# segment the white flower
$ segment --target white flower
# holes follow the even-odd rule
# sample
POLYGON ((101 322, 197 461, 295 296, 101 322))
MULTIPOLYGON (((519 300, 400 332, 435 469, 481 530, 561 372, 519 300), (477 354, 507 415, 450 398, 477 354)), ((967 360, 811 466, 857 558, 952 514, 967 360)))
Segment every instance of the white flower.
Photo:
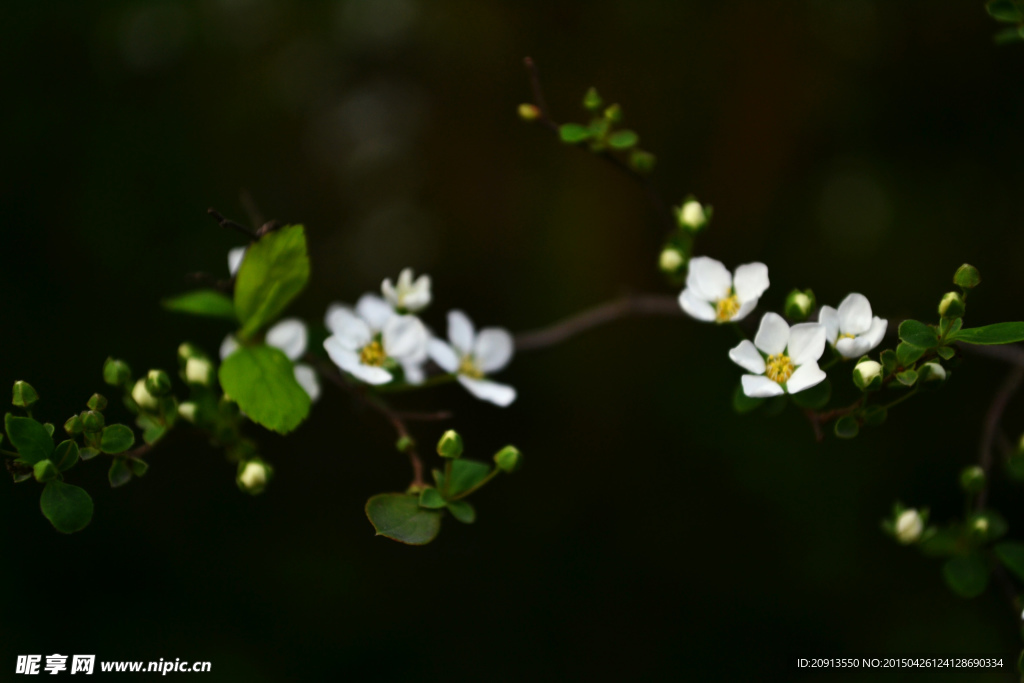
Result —
MULTIPOLYGON (((304 322, 296 318, 289 318, 280 321, 269 329, 265 336, 265 343, 282 351, 293 362, 295 379, 310 397, 313 402, 318 400, 320 393, 320 388, 316 373, 312 367, 306 364, 296 362, 304 355, 308 341, 308 331, 304 322)), ((233 335, 228 335, 223 341, 219 350, 221 360, 225 359, 240 347, 233 335)))
POLYGON ((379 297, 368 294, 358 300, 355 310, 339 304, 332 304, 327 311, 325 322, 332 335, 325 340, 324 346, 333 362, 346 372, 369 384, 384 384, 393 380, 393 374, 382 367, 390 358, 401 364, 410 383, 423 380, 420 366, 426 358, 426 349, 429 338, 426 328, 417 317, 410 315, 397 315, 388 303, 379 297))
POLYGON ((871 360, 864 360, 856 365, 854 369, 854 384, 859 388, 863 389, 869 386, 873 381, 882 376, 883 372, 883 367, 879 362, 871 360))
POLYGON ((432 339, 428 347, 430 356, 444 371, 457 375, 457 380, 476 397, 503 407, 510 405, 516 399, 516 392, 513 387, 488 380, 485 376, 503 369, 513 357, 514 343, 511 335, 507 330, 499 328, 485 328, 476 333, 473 324, 462 311, 454 310, 448 313, 448 335, 450 344, 438 339, 432 339))
POLYGON ((213 367, 209 360, 197 356, 193 356, 186 361, 185 372, 187 382, 191 384, 197 384, 207 386, 211 383, 213 376, 213 367))
POLYGON ((406 312, 415 313, 427 307, 431 301, 431 278, 427 275, 422 275, 414 281, 412 269, 408 268, 402 270, 398 278, 397 286, 392 284, 390 278, 385 279, 382 284, 382 292, 385 298, 398 313, 406 312))
POLYGON ((883 339, 887 326, 887 321, 877 317, 872 317, 872 309, 866 297, 858 293, 851 293, 840 304, 838 310, 824 305, 819 312, 819 322, 825 326, 827 333, 827 340, 845 359, 858 358, 878 346, 883 339))
POLYGON ((722 323, 742 320, 755 308, 759 298, 769 286, 767 265, 760 263, 752 263, 738 266, 733 277, 721 262, 707 257, 695 257, 690 262, 685 288, 678 299, 683 311, 697 320, 722 323))
POLYGON ((729 351, 729 358, 752 374, 743 375, 741 381, 744 392, 747 396, 760 398, 800 392, 816 385, 826 378, 826 374, 816 365, 825 347, 825 327, 817 323, 802 323, 790 327, 780 315, 769 311, 763 316, 753 343, 746 339, 729 351))
POLYGON ((230 249, 228 253, 228 264, 229 272, 232 277, 236 275, 241 265, 243 259, 248 247, 244 246, 230 249))
POLYGON ((895 534, 897 539, 900 543, 907 544, 913 543, 919 539, 923 531, 923 521, 921 516, 916 509, 907 509, 902 512, 897 519, 895 525, 895 534))
POLYGON ((157 409, 159 405, 158 399, 151 394, 146 387, 146 381, 144 377, 137 380, 132 390, 132 398, 142 409, 152 411, 157 409))

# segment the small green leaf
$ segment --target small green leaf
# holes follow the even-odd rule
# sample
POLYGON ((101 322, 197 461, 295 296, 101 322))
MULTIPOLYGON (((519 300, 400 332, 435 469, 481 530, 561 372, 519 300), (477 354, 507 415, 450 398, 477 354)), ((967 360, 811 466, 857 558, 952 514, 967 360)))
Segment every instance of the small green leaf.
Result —
POLYGON ((476 486, 490 474, 492 468, 487 464, 472 460, 461 459, 452 461, 452 476, 449 488, 445 489, 444 475, 438 471, 434 471, 438 489, 446 493, 448 500, 455 498, 476 486))
POLYGON ((88 461, 98 455, 100 452, 99 450, 91 447, 84 447, 80 449, 79 454, 80 459, 84 461, 88 461))
POLYGON ((5 427, 9 439, 19 453, 21 460, 30 465, 43 460, 49 459, 54 450, 53 440, 43 425, 31 418, 14 416, 8 412, 5 416, 5 427))
POLYGON ((423 545, 433 541, 440 531, 441 512, 421 508, 417 496, 398 493, 386 493, 373 496, 367 502, 365 509, 367 517, 379 535, 410 545, 423 545))
POLYGON ((59 470, 63 472, 68 470, 76 464, 79 458, 79 448, 76 442, 71 439, 60 442, 56 447, 53 455, 53 459, 56 463, 59 470))
POLYGON ((854 417, 848 415, 838 419, 835 424, 834 430, 837 437, 845 439, 850 439, 856 437, 859 432, 859 425, 857 421, 854 417))
POLYGON ((42 493, 40 502, 42 513, 53 525, 57 530, 63 533, 73 533, 81 530, 90 522, 93 512, 93 501, 86 491, 76 486, 55 480, 47 483, 42 493))
POLYGON ((765 398, 756 398, 747 396, 743 390, 742 385, 738 385, 734 391, 732 401, 732 408, 739 414, 746 414, 760 407, 764 402, 765 398))
POLYGON ((581 124, 567 123, 559 126, 559 136, 562 141, 568 144, 576 144, 593 138, 593 131, 587 126, 581 124))
POLYGON ((44 483, 58 478, 59 472, 55 464, 50 460, 43 460, 36 463, 33 467, 34 478, 38 481, 44 483))
POLYGON ((608 145, 614 149, 630 149, 639 143, 639 137, 635 132, 630 130, 620 130, 611 134, 608 139, 608 145))
POLYGON ((445 507, 446 502, 439 491, 434 488, 428 487, 421 492, 419 498, 419 505, 424 508, 431 509, 440 509, 445 507))
POLYGON ((950 360, 955 354, 955 350, 951 347, 947 346, 943 346, 938 348, 936 352, 942 359, 946 360, 950 360))
POLYGON ((865 424, 869 426, 879 426, 887 419, 887 409, 881 406, 873 405, 869 405, 862 410, 862 418, 865 424))
POLYGON ((964 556, 951 558, 943 566, 942 573, 947 584, 954 593, 965 598, 972 598, 981 594, 987 585, 989 578, 989 570, 982 557, 975 553, 964 556))
MULTIPOLYGON (((998 21, 1008 23, 1019 23, 1024 21, 1024 13, 1019 5, 1012 0, 990 0, 986 5, 986 10, 992 17, 998 21)), ((957 271, 954 282, 966 268, 973 268, 966 264, 957 271)), ((976 276, 977 271, 975 271, 976 280, 980 282, 980 277, 976 276)), ((972 287, 976 286, 976 282, 968 286, 972 287)))
POLYGON ((1005 541, 995 544, 993 548, 994 553, 1004 566, 1016 575, 1019 579, 1024 580, 1024 543, 1013 541, 1005 541))
POLYGON ((587 110, 594 111, 602 107, 603 101, 594 87, 590 87, 583 98, 583 105, 587 110))
POLYGON ((903 342, 898 345, 896 351, 899 366, 904 367, 908 367, 918 360, 925 353, 925 349, 903 342))
POLYGON ((993 39, 997 45, 1004 45, 1016 43, 1024 41, 1024 32, 1020 29, 1016 27, 1006 27, 996 32, 993 39))
POLYGON ((922 552, 926 555, 932 557, 948 557, 957 554, 961 551, 962 542, 959 534, 955 529, 940 529, 922 540, 919 546, 922 552))
POLYGON ((233 300, 223 293, 212 289, 204 289, 186 293, 170 298, 164 299, 161 303, 166 310, 200 316, 220 318, 235 322, 236 320, 233 300))
POLYGON ((880 358, 881 362, 886 375, 891 374, 898 365, 898 358, 895 351, 889 349, 881 351, 880 358))
POLYGON ((108 473, 108 479, 112 488, 117 488, 129 482, 132 477, 132 473, 128 466, 125 458, 114 458, 108 473))
POLYGON ((273 431, 283 434, 293 431, 308 415, 310 408, 310 395, 296 382, 292 362, 279 349, 265 345, 243 346, 229 356, 219 367, 219 380, 224 390, 252 420, 273 431))
POLYGON ((475 508, 467 501, 463 500, 448 502, 448 509, 455 519, 465 524, 471 524, 475 522, 476 516, 475 508))
POLYGON ((310 267, 304 230, 301 225, 285 227, 267 234, 249 248, 236 276, 234 299, 234 308, 242 327, 240 333, 243 338, 247 338, 269 323, 273 322, 288 305, 305 287, 309 279, 310 267))
POLYGON ((912 345, 926 349, 934 347, 938 341, 937 333, 935 329, 919 321, 913 320, 905 320, 900 325, 898 330, 899 338, 904 341, 912 345))
POLYGON ((143 477, 147 471, 149 466, 147 462, 137 459, 131 459, 128 463, 130 469, 133 475, 137 477, 143 477))
POLYGON ((132 431, 128 426, 121 424, 116 424, 107 426, 103 428, 100 447, 103 452, 109 454, 116 454, 121 453, 131 448, 135 441, 135 437, 132 431))
POLYGON ((915 370, 906 370, 897 374, 896 378, 901 384, 908 387, 912 386, 917 382, 918 374, 915 370))
POLYGON ((817 410, 826 406, 830 399, 831 395, 831 384, 829 380, 825 379, 820 383, 805 390, 791 395, 794 404, 802 408, 817 410))
POLYGON ((962 329, 950 335, 949 339, 964 343, 979 345, 995 345, 1012 343, 1024 341, 1024 322, 1006 322, 980 327, 962 329))

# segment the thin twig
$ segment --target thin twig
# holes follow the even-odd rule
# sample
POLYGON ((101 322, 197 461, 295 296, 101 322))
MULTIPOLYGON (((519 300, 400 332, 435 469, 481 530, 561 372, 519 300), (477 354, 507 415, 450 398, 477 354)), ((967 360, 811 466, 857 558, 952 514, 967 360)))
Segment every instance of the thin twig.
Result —
MULTIPOLYGON (((999 389, 993 398, 983 422, 983 428, 979 446, 979 465, 985 474, 986 481, 991 468, 994 457, 994 447, 999 431, 999 426, 1002 416, 1009 401, 1017 391, 1024 380, 1024 367, 1015 366, 1007 375, 999 389)), ((985 485, 979 494, 976 503, 976 509, 980 511, 984 509, 989 487, 985 485)))
POLYGON ((207 213, 215 219, 222 227, 226 227, 240 232, 253 241, 258 238, 257 232, 249 228, 227 218, 213 208, 208 208, 207 213))

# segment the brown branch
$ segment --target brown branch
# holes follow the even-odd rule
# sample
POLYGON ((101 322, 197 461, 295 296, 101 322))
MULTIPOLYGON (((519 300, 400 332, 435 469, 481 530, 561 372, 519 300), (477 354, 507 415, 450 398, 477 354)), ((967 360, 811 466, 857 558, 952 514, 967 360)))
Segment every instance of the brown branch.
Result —
POLYGON ((213 208, 208 208, 207 213, 213 218, 223 227, 230 228, 242 233, 251 240, 256 240, 258 237, 257 232, 249 228, 227 218, 213 208))
POLYGON ((676 298, 670 295, 654 294, 638 294, 625 296, 588 309, 546 327, 517 334, 514 339, 517 352, 544 348, 554 345, 595 327, 627 317, 654 315, 675 317, 682 315, 682 310, 676 298))
MULTIPOLYGON (((1009 401, 1017 391, 1024 380, 1024 366, 1014 366, 1012 370, 1008 373, 993 399, 985 416, 982 433, 979 445, 979 465, 985 474, 986 481, 991 470, 994 453, 994 447, 999 431, 999 426, 1002 416, 1009 401)), ((979 494, 976 503, 976 509, 980 511, 984 508, 989 487, 986 483, 979 494)))

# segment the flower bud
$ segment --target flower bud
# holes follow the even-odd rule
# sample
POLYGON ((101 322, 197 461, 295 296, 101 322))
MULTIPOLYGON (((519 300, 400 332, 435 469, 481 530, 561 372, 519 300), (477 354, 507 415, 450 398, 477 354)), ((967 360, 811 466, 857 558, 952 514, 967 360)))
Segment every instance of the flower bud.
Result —
POLYGON ((150 394, 156 397, 164 396, 169 393, 172 387, 170 378, 164 370, 150 370, 146 378, 145 387, 150 394))
POLYGON ((105 425, 105 419, 102 413, 92 410, 81 412, 81 421, 84 433, 97 433, 102 431, 105 425))
POLYGON ((982 491, 985 485, 985 474, 982 467, 976 466, 969 466, 963 469, 960 475, 960 483, 965 492, 972 494, 976 494, 982 491))
POLYGON ((64 429, 69 436, 77 435, 83 431, 83 425, 80 416, 74 415, 65 422, 64 429))
POLYGON ((186 360, 185 369, 185 378, 187 383, 205 386, 210 386, 213 376, 213 367, 211 362, 202 357, 194 356, 186 360))
POLYGON ((924 364, 918 369, 919 380, 923 382, 940 382, 945 380, 947 376, 947 372, 944 367, 937 362, 932 361, 924 364))
POLYGON ((22 381, 16 381, 13 386, 12 395, 12 404, 17 407, 25 408, 29 408, 38 401, 38 395, 34 388, 26 382, 22 381))
POLYGON ((193 402, 183 402, 178 407, 178 415, 182 418, 191 423, 195 424, 197 405, 193 402))
POLYGON ((148 391, 146 379, 140 378, 133 387, 132 394, 132 398, 138 405, 141 409, 151 411, 157 410, 158 404, 158 399, 148 391))
POLYGON ((442 436, 437 445, 437 453, 442 457, 455 459, 460 457, 463 452, 463 441, 461 436, 454 430, 448 430, 442 436))
POLYGON ((104 382, 112 386, 121 386, 128 383, 131 378, 131 372, 129 366, 123 361, 109 358, 104 362, 103 372, 104 382))
POLYGON ((521 120, 528 122, 532 122, 541 118, 541 112, 538 107, 532 104, 523 103, 518 106, 518 114, 521 120))
POLYGON ((678 226, 692 233, 698 233, 705 227, 708 221, 708 216, 702 204, 698 201, 694 199, 688 199, 677 211, 678 226))
POLYGON ((630 167, 638 173, 643 174, 649 173, 653 170, 656 163, 656 156, 648 152, 638 149, 634 149, 631 153, 629 159, 630 167))
POLYGON ((261 493, 265 488, 273 471, 259 459, 255 459, 246 462, 240 463, 236 480, 237 484, 241 490, 254 495, 261 493))
POLYGON ((853 374, 853 381, 856 386, 863 391, 867 391, 876 389, 880 386, 882 379, 883 369, 881 364, 870 359, 861 361, 854 367, 853 374))
POLYGON ((786 317, 795 322, 801 322, 806 320, 816 305, 816 300, 812 290, 808 289, 803 291, 794 288, 789 294, 786 299, 784 309, 786 317))
POLYGON ((918 541, 923 531, 924 524, 921 515, 917 510, 912 508, 903 511, 896 520, 894 532, 898 541, 903 544, 911 544, 918 541))
POLYGON ((972 289, 980 284, 981 280, 979 271, 974 266, 965 263, 959 267, 955 273, 953 278, 954 284, 966 290, 972 289))
POLYGON ((965 311, 964 301, 961 295, 955 292, 947 292, 941 299, 938 309, 939 314, 943 317, 954 318, 962 317, 965 311))
POLYGON ((623 117, 621 108, 619 104, 613 104, 606 108, 604 114, 605 118, 613 123, 620 123, 623 117))
POLYGON ((516 471, 521 465, 522 458, 521 453, 518 449, 513 446, 509 445, 499 451, 494 457, 494 461, 499 469, 503 470, 504 472, 509 473, 516 471))
POLYGON ((675 247, 671 246, 667 246, 661 252, 659 259, 659 267, 662 272, 668 275, 674 275, 678 274, 686 263, 685 257, 682 251, 675 247))
POLYGON ((195 357, 202 357, 203 355, 195 346, 185 341, 184 343, 180 344, 177 352, 178 354, 179 366, 184 367, 188 360, 195 357))
POLYGON ((102 394, 94 393, 87 403, 88 409, 96 411, 101 411, 105 410, 108 404, 107 400, 102 394))
POLYGON ((594 87, 590 87, 586 93, 583 100, 583 106, 590 111, 595 111, 601 107, 603 101, 594 87))
POLYGON ((56 479, 58 475, 58 470, 54 463, 49 458, 35 463, 33 467, 33 473, 37 481, 44 483, 56 479))

